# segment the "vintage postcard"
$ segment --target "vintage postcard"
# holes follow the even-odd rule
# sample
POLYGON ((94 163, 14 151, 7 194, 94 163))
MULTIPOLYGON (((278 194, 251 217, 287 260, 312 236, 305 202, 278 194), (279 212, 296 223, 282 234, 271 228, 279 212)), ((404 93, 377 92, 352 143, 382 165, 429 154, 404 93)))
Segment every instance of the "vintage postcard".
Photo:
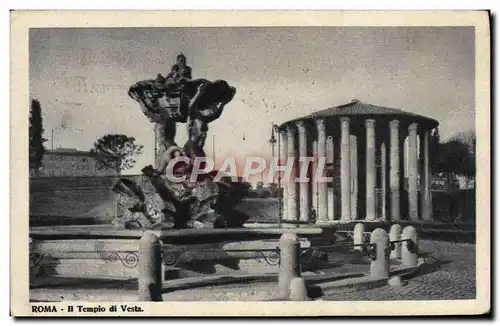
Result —
POLYGON ((196 11, 12 11, 11 16, 11 313, 15 316, 319 316, 484 314, 490 310, 490 20, 487 11, 344 11, 196 11))

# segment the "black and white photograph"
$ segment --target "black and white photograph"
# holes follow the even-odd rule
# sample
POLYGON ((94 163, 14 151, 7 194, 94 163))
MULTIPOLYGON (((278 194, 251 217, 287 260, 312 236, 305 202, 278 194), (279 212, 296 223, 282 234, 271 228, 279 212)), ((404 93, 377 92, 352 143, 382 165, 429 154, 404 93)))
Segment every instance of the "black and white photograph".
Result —
POLYGON ((463 305, 464 309, 489 309, 489 256, 479 262, 480 248, 489 251, 489 191, 478 198, 478 187, 489 180, 489 100, 478 89, 479 67, 489 79, 489 32, 487 12, 469 12, 481 29, 469 23, 461 24, 391 26, 390 20, 383 25, 265 25, 249 23, 245 26, 93 26, 91 22, 84 26, 34 26, 26 29, 26 91, 18 96, 27 108, 15 108, 26 122, 24 155, 27 159, 16 168, 26 176, 25 219, 22 230, 28 247, 15 253, 29 258, 23 284, 12 275, 13 287, 27 287, 26 315, 149 315, 147 303, 176 302, 238 302, 315 304, 400 302, 403 308, 427 302, 463 305), (486 55, 486 67, 478 65, 478 55, 486 55), (479 37, 487 50, 478 52, 479 37), (483 197, 488 207, 477 206, 483 197))

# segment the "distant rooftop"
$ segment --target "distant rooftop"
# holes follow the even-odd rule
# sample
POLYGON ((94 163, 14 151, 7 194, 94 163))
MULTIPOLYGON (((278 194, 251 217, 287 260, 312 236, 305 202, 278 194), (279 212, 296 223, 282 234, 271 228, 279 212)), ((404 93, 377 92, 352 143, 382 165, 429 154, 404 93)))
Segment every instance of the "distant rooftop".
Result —
POLYGON ((393 119, 399 119, 407 122, 410 121, 425 124, 429 129, 437 127, 439 125, 438 121, 431 118, 397 109, 380 106, 361 102, 361 101, 354 99, 350 103, 333 107, 306 115, 283 123, 280 127, 284 127, 291 123, 302 120, 315 120, 319 118, 325 118, 345 116, 364 118, 375 117, 385 117, 393 119))
POLYGON ((64 148, 60 147, 53 150, 55 152, 75 152, 79 151, 75 148, 64 148))

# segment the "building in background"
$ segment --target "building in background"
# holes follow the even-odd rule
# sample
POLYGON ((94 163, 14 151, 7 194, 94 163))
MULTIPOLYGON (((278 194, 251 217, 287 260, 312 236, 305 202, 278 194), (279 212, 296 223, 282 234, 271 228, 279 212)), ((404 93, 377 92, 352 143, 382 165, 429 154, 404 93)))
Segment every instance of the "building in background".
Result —
POLYGON ((34 172, 30 172, 30 177, 72 177, 79 176, 83 177, 88 176, 116 176, 118 171, 108 168, 104 168, 100 169, 98 163, 91 155, 89 151, 85 151, 69 148, 59 148, 54 150, 47 150, 44 155, 42 161, 42 166, 36 175, 34 172))

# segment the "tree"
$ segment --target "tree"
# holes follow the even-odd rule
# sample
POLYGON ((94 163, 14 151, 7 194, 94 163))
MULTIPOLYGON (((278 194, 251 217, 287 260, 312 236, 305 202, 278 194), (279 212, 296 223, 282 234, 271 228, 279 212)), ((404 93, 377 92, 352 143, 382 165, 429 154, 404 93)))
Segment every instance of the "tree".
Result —
POLYGON ((119 175, 121 171, 132 168, 136 162, 135 157, 139 156, 142 152, 143 146, 135 143, 135 138, 120 134, 108 134, 98 139, 94 144, 94 148, 90 150, 91 155, 99 162, 99 169, 110 168, 115 170, 119 175))
MULTIPOLYGON (((445 174, 448 180, 448 184, 451 184, 451 180, 458 175, 464 176, 468 178, 474 178, 476 170, 475 147, 475 135, 472 131, 467 133, 461 133, 452 137, 446 142, 440 144, 440 150, 436 159, 437 172, 441 172, 445 174)), ((450 206, 449 214, 453 217, 453 223, 464 217, 463 206, 455 203, 462 200, 455 196, 459 196, 459 193, 452 193, 450 203, 454 203, 450 206), (450 213, 456 211, 456 213, 450 213)), ((443 198, 442 202, 446 202, 443 198)))
POLYGON ((465 176, 469 178, 475 178, 475 160, 474 155, 471 155, 468 144, 455 140, 450 140, 440 145, 441 149, 436 161, 437 171, 444 174, 447 180, 448 185, 451 185, 456 176, 465 176))
POLYGON ((44 130, 43 128, 41 106, 39 101, 34 98, 31 102, 30 110, 29 123, 29 166, 30 170, 37 172, 42 164, 42 159, 45 151, 44 143, 48 140, 43 137, 44 130))
POLYGON ((431 167, 433 172, 438 173, 445 173, 448 177, 452 177, 454 175, 461 175, 469 177, 475 177, 475 134, 472 132, 467 132, 458 134, 452 137, 448 141, 441 143, 439 137, 439 132, 436 128, 431 135, 430 140, 430 157, 432 158, 431 167))
POLYGON ((440 156, 438 154, 438 171, 441 172, 452 174, 468 176, 469 177, 474 176, 475 172, 475 163, 473 157, 470 155, 469 148, 466 144, 456 140, 450 140, 441 144, 440 156))
POLYGON ((474 131, 464 131, 466 132, 462 132, 455 135, 450 139, 455 140, 467 145, 469 150, 470 154, 475 156, 476 148, 476 136, 474 131))

